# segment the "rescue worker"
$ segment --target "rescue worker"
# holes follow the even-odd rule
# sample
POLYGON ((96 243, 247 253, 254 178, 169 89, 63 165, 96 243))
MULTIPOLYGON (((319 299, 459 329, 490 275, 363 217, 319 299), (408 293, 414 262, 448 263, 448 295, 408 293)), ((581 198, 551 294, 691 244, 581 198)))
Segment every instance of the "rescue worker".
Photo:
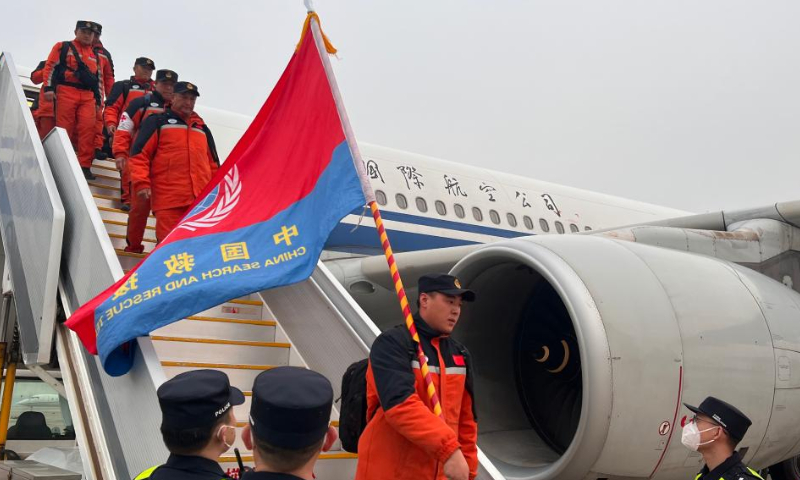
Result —
MULTIPOLYGON (((39 95, 32 106, 32 110, 36 126, 41 140, 55 127, 55 115, 52 101, 49 101, 44 98, 44 88, 42 85, 39 95)), ((32 73, 30 77, 33 84, 37 85, 43 83, 44 75, 44 68, 47 61, 41 61, 32 73)))
POLYGON ((55 101, 55 118, 56 126, 64 128, 73 142, 85 178, 91 180, 96 179, 90 170, 94 157, 94 143, 98 112, 98 102, 102 62, 92 49, 95 33, 92 21, 78 21, 76 27, 74 40, 55 43, 45 63, 43 79, 44 97, 45 101, 55 101))
POLYGON ((134 142, 129 161, 130 174, 134 193, 151 201, 151 207, 156 217, 156 237, 159 242, 175 227, 218 169, 219 161, 211 132, 202 119, 194 110, 196 99, 199 95, 198 89, 193 83, 180 81, 175 84, 170 110, 158 115, 153 115, 143 122, 134 142))
POLYGON ((436 416, 432 410, 416 353, 416 345, 404 324, 382 333, 375 341, 371 349, 367 374, 367 425, 359 440, 356 480, 421 479, 473 480, 477 474, 477 425, 473 400, 472 363, 467 349, 449 336, 459 320, 462 303, 474 301, 475 293, 463 288, 456 277, 445 274, 429 274, 419 278, 419 312, 414 315, 414 321, 443 412, 443 419, 436 416))
POLYGON ((700 452, 705 462, 703 469, 696 475, 695 480, 728 480, 763 479, 756 471, 744 465, 740 454, 735 451, 736 447, 743 438, 752 422, 747 416, 735 407, 719 399, 709 396, 697 407, 684 404, 689 410, 695 413, 694 417, 683 427, 682 442, 687 448, 700 452))
MULTIPOLYGON (((113 155, 113 138, 121 117, 132 100, 143 96, 154 89, 154 83, 152 79, 152 74, 155 68, 155 64, 150 58, 140 57, 135 60, 133 68, 134 75, 129 79, 117 82, 113 86, 106 100, 103 116, 103 123, 112 146, 113 155)), ((123 205, 130 205, 129 190, 129 178, 124 174, 128 171, 123 171, 121 181, 121 196, 123 205)), ((129 152, 126 148, 125 155, 129 152)))
POLYGON ((236 420, 232 407, 245 403, 245 397, 239 389, 230 385, 227 375, 220 371, 203 369, 184 372, 165 382, 156 390, 162 413, 161 433, 164 443, 170 454, 165 464, 148 469, 136 476, 134 480, 223 480, 229 478, 218 463, 218 457, 231 448, 236 438, 236 420))
POLYGON ((337 432, 330 424, 333 396, 333 389, 330 382, 318 373, 304 368, 284 366, 262 372, 257 376, 253 385, 249 421, 242 431, 242 438, 246 447, 253 451, 255 468, 245 472, 242 478, 246 480, 313 480, 314 476, 314 467, 321 452, 328 451, 337 438, 337 432))
MULTIPOLYGON (((131 188, 128 159, 131 148, 132 140, 144 120, 152 115, 163 113, 172 100, 174 85, 178 78, 178 73, 167 69, 156 71, 156 82, 154 91, 132 101, 122 116, 115 134, 113 148, 118 170, 121 172, 122 188, 130 192, 131 188)), ((130 206, 123 204, 121 209, 129 211, 127 227, 127 244, 125 251, 135 253, 143 253, 144 249, 142 242, 151 208, 150 199, 141 197, 137 195, 131 195, 130 206)))
POLYGON ((102 60, 103 65, 101 78, 102 86, 100 90, 101 96, 98 100, 99 103, 97 129, 95 139, 95 158, 102 160, 107 159, 110 152, 110 139, 107 143, 107 136, 104 130, 103 113, 104 100, 108 98, 115 81, 115 76, 113 60, 110 53, 104 46, 100 39, 102 32, 102 25, 94 21, 95 38, 93 44, 93 50, 98 57, 102 60))

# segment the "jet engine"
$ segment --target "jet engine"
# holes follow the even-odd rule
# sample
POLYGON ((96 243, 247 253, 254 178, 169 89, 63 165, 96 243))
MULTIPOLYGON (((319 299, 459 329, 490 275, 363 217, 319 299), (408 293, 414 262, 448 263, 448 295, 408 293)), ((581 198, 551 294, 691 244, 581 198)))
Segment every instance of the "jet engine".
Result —
POLYGON ((689 412, 682 403, 697 404, 710 394, 738 406, 754 423, 739 446, 747 463, 758 469, 800 455, 800 294, 751 269, 713 257, 598 236, 566 235, 533 237, 486 245, 475 249, 455 265, 452 272, 477 293, 477 301, 465 307, 455 336, 467 345, 475 360, 480 447, 507 479, 601 479, 626 478, 689 479, 702 467, 702 457, 680 445, 681 428, 689 412))

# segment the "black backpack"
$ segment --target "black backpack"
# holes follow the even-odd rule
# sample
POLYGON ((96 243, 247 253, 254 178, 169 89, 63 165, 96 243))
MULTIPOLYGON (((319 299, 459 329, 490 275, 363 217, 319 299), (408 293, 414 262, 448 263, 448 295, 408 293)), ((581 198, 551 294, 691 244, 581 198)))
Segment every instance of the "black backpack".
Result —
MULTIPOLYGON (((339 428, 339 436, 343 450, 357 454, 359 439, 367 424, 367 384, 366 375, 368 367, 368 359, 363 359, 352 364, 348 367, 342 377, 339 428)), ((416 358, 416 344, 408 334, 409 345, 408 350, 410 361, 416 358)))
POLYGON ((348 452, 357 453, 359 439, 367 424, 367 387, 366 376, 368 365, 368 359, 364 359, 354 363, 349 366, 342 377, 340 418, 339 423, 339 435, 343 449, 348 452))

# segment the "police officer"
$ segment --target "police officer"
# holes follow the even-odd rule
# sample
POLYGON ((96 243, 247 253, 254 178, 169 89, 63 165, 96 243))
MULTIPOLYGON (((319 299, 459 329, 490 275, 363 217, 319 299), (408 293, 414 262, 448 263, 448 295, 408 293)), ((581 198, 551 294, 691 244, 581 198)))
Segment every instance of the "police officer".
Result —
POLYGON ((314 476, 313 470, 319 454, 330 449, 337 438, 337 431, 329 425, 333 399, 333 390, 329 381, 323 376, 313 371, 296 367, 279 367, 261 373, 256 377, 252 390, 252 399, 249 422, 242 433, 245 446, 253 452, 255 468, 243 475, 243 480, 312 480, 314 476))
POLYGON ((700 452, 705 462, 705 467, 696 475, 695 480, 728 480, 763 479, 757 472, 743 464, 741 456, 735 449, 744 436, 752 422, 747 416, 735 407, 719 399, 709 396, 697 407, 683 404, 696 415, 683 427, 682 442, 687 448, 700 452))
POLYGON ((218 458, 232 446, 236 435, 236 420, 233 413, 233 407, 245 403, 244 395, 240 390, 230 385, 227 375, 217 370, 195 370, 180 374, 162 384, 157 393, 162 413, 161 434, 170 455, 165 464, 148 469, 137 476, 134 480, 223 480, 229 478, 217 462, 218 458))

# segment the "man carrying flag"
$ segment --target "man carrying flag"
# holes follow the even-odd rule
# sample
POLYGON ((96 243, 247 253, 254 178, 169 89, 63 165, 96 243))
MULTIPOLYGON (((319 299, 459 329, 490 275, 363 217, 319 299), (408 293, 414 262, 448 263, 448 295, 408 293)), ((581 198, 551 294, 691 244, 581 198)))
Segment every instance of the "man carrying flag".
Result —
MULTIPOLYGON (((332 48, 319 50, 308 24, 317 14, 309 14, 298 49, 263 107, 222 166, 179 223, 139 265, 105 291, 79 309, 66 324, 77 333, 88 350, 99 355, 104 369, 111 375, 122 375, 131 368, 133 339, 195 313, 249 293, 302 281, 312 274, 324 244, 333 227, 350 212, 374 200, 362 163, 353 161, 323 58, 332 48)), ((161 143, 171 129, 194 128, 193 123, 171 118, 161 127, 161 143)), ((134 176, 135 189, 141 191, 146 185, 141 174, 134 176)), ((151 168, 173 168, 168 161, 159 165, 157 157, 151 168)), ((159 191, 151 184, 155 211, 159 191)), ((159 142, 157 132, 149 142, 159 142)))

